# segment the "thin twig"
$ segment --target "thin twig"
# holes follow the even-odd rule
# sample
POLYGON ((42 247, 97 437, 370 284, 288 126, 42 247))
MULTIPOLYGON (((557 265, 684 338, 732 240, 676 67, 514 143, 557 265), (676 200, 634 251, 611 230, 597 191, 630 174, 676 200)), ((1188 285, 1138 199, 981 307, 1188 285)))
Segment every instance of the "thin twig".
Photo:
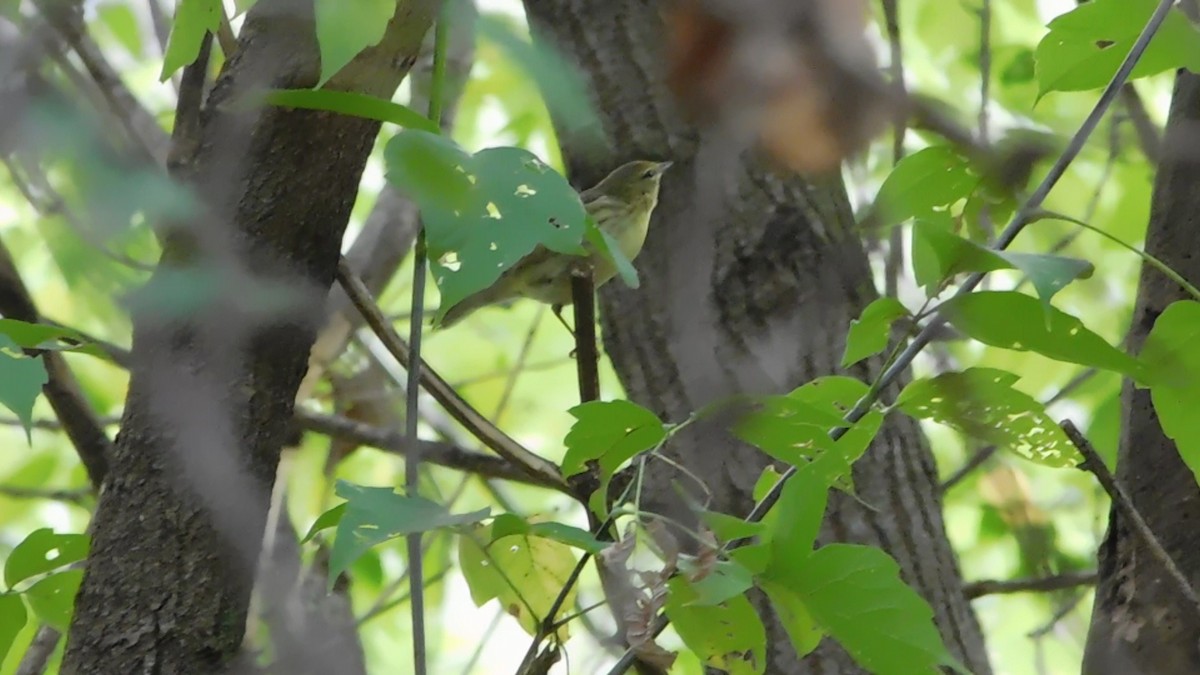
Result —
POLYGON ((1019 593, 1024 592, 1047 592, 1082 586, 1094 585, 1097 581, 1098 576, 1095 571, 1088 572, 1070 572, 1048 577, 1008 580, 982 580, 968 583, 963 586, 963 593, 969 601, 986 595, 1019 593))
POLYGON ((93 493, 90 489, 85 488, 75 489, 56 489, 34 488, 4 485, 0 485, 0 496, 17 499, 41 499, 82 504, 86 503, 93 493))
POLYGON ((571 273, 571 285, 575 320, 574 332, 576 347, 575 351, 581 404, 600 399, 598 367, 599 358, 595 331, 596 321, 592 269, 585 264, 573 266, 571 273))
POLYGON ((1192 586, 1154 534, 1123 488, 1116 482, 1115 478, 1090 442, 1069 419, 1059 423, 1068 437, 1081 453, 1084 458, 1081 468, 1093 474, 1107 493, 1122 515, 1141 539, 1152 557, 1162 566, 1178 590, 1200 617, 1200 600, 1192 586))
MULTIPOLYGON (((460 397, 454 389, 422 360, 420 370, 421 386, 455 419, 484 445, 522 469, 534 480, 555 485, 558 490, 569 491, 566 481, 562 478, 557 466, 533 453, 499 429, 460 397)), ((344 258, 339 263, 337 274, 339 282, 372 331, 392 356, 407 369, 412 359, 408 345, 387 321, 361 280, 353 272, 344 258)))
MULTIPOLYGON (((898 13, 898 0, 882 0, 891 61, 890 66, 893 87, 898 101, 907 99, 902 43, 898 13)), ((889 235, 887 254, 885 260, 885 295, 892 297, 897 296, 904 265, 903 230, 899 227, 893 227, 889 235)), ((903 107, 897 105, 893 121, 893 167, 904 157, 904 146, 908 125, 908 116, 903 107)))
MULTIPOLYGON (((1160 0, 1159 4, 1090 113, 1037 188, 1019 209, 993 246, 995 250, 1002 250, 1008 247, 1037 213, 1049 193, 1078 154, 1115 99, 1151 40, 1173 7, 1175 0, 1160 0)), ((831 439, 836 441, 873 408, 881 393, 908 369, 914 359, 930 341, 935 331, 946 321, 940 311, 922 329, 869 390, 843 418, 845 425, 829 431, 831 439)), ((787 470, 744 520, 751 522, 759 522, 778 500, 785 485, 798 470, 793 466, 787 470)), ((628 650, 609 672, 614 675, 625 672, 637 658, 632 651, 628 650)), ((959 289, 955 297, 963 296, 973 291, 984 277, 984 273, 977 273, 968 278, 959 289)), ((664 616, 659 617, 652 630, 652 635, 657 635, 668 624, 664 616)), ((727 543, 723 548, 741 545, 742 540, 727 543)))
POLYGON ((546 305, 539 303, 536 313, 513 366, 508 372, 500 399, 492 418, 498 423, 510 402, 519 376, 526 371, 526 363, 531 353, 535 337, 545 311, 546 305))

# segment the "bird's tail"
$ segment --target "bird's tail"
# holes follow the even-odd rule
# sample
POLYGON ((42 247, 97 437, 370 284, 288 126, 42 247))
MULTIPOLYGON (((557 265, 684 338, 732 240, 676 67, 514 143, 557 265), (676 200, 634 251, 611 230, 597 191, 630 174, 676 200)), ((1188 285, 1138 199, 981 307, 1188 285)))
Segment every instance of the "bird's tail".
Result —
POLYGON ((457 323, 478 309, 489 305, 505 303, 513 299, 503 284, 498 283, 468 296, 452 307, 447 312, 436 325, 437 328, 447 328, 457 323))

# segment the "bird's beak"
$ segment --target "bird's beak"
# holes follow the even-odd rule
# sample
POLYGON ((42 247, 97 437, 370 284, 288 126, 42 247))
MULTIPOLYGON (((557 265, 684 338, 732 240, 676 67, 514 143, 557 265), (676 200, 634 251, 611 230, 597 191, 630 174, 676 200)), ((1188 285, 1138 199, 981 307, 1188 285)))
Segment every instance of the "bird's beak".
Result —
POLYGON ((673 165, 673 161, 666 161, 658 164, 656 170, 659 176, 663 174, 673 165))

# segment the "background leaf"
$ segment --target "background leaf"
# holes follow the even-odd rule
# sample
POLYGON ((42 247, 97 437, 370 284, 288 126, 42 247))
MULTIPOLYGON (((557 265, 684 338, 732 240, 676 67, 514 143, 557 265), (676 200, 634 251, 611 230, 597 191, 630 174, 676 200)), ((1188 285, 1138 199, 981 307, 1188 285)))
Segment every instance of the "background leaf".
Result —
POLYGON ((42 579, 29 588, 23 595, 39 619, 61 632, 67 632, 73 615, 74 604, 83 576, 83 570, 67 570, 42 579))
POLYGON ((1200 401, 1200 353, 1196 348, 1200 334, 1200 303, 1188 300, 1171 303, 1158 317, 1145 342, 1140 356, 1152 374, 1153 383, 1150 388, 1152 403, 1164 433, 1174 441, 1184 462, 1200 482, 1200 416, 1196 416, 1196 401, 1200 401))
POLYGON ((163 59, 160 81, 165 81, 173 75, 175 71, 196 61, 204 34, 217 31, 223 10, 220 0, 177 0, 174 19, 163 59))
POLYGON ((913 217, 931 213, 938 207, 944 207, 968 196, 979 181, 978 177, 971 174, 968 161, 949 146, 932 146, 913 153, 898 162, 879 189, 875 207, 881 225, 894 225, 913 217))
POLYGON ((49 379, 41 357, 28 357, 21 353, 15 343, 5 335, 0 334, 0 404, 12 411, 21 422, 25 430, 27 439, 31 443, 31 432, 33 417, 33 406, 49 379))
POLYGON ((868 357, 881 352, 886 348, 892 323, 897 319, 910 314, 904 305, 894 298, 882 297, 871 302, 862 312, 859 318, 851 322, 841 365, 847 367, 868 357))
POLYGON ((363 50, 378 43, 382 38, 388 23, 396 10, 396 0, 315 0, 316 33, 321 55, 321 73, 318 87, 325 83, 363 50))

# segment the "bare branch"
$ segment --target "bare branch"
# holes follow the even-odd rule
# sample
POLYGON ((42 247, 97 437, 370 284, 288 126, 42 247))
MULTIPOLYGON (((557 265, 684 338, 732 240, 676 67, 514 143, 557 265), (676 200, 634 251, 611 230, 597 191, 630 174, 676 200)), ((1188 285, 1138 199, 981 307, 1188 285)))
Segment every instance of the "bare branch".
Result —
POLYGON ((1048 577, 1010 580, 982 580, 968 583, 963 586, 963 593, 969 599, 975 599, 986 595, 999 594, 1008 594, 1026 592, 1047 592, 1077 587, 1094 585, 1097 580, 1097 574, 1094 570, 1086 572, 1072 572, 1048 577))

